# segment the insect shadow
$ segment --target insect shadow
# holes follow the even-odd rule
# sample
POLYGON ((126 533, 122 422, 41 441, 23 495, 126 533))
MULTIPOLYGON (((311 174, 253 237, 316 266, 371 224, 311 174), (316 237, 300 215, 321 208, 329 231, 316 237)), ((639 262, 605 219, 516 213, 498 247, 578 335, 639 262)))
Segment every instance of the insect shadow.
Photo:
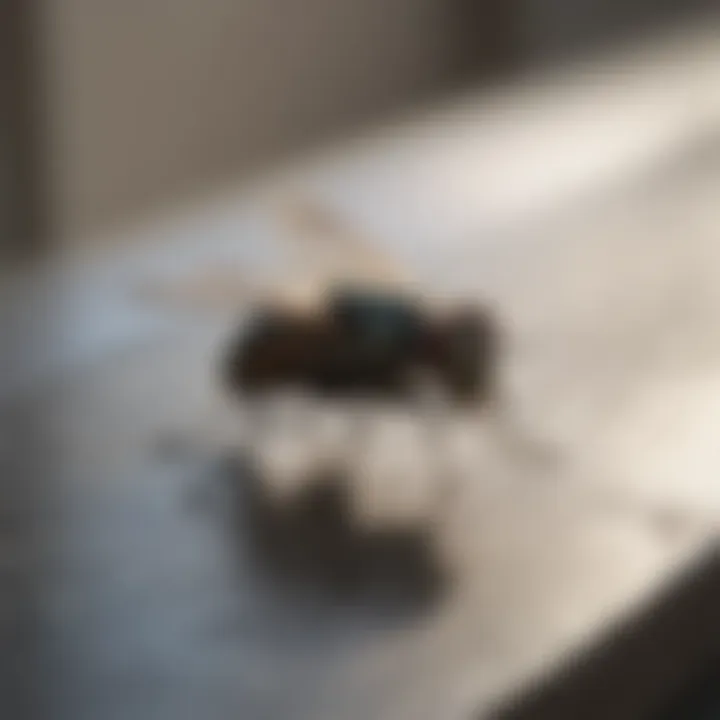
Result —
POLYGON ((242 544, 247 558, 262 581, 281 591, 286 598, 307 590, 329 602, 404 612, 427 609, 444 597, 451 586, 452 574, 437 544, 437 524, 430 517, 407 523, 369 527, 360 521, 353 507, 352 479, 346 472, 333 468, 320 470, 306 478, 298 490, 289 497, 278 497, 258 469, 246 460, 232 462, 228 482, 231 525, 236 541, 242 544))

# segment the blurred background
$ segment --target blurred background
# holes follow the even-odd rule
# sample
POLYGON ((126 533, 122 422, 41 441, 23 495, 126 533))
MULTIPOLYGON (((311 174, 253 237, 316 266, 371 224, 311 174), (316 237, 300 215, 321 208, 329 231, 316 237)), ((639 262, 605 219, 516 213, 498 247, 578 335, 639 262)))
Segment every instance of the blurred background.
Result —
MULTIPOLYGON (((402 720, 457 718, 684 720, 717 717, 720 645, 718 564, 720 381, 720 25, 713 0, 1 0, 0 5, 0 699, 0 717, 75 720, 255 719, 402 720), (388 441, 353 490, 385 530, 356 536, 344 526, 347 500, 337 489, 302 500, 309 516, 292 528, 262 514, 264 493, 227 459, 238 430, 214 383, 217 353, 246 309, 243 282, 303 273, 320 259, 288 257, 267 198, 302 191, 339 210, 412 273, 427 296, 456 293, 493 302, 506 331, 509 403, 529 435, 553 447, 558 460, 552 467, 490 437, 470 434, 469 479, 456 517, 425 515, 401 529, 384 525, 389 505, 412 506, 425 466, 416 445, 401 459, 402 441, 388 441), (301 535, 318 553, 310 564, 334 585, 355 563, 377 565, 394 580, 413 575, 408 598, 387 605, 366 595, 319 600, 264 576, 278 543, 295 548, 301 535), (459 588, 446 601, 425 594, 445 586, 427 543, 440 535, 459 588)), ((263 450, 280 476, 285 451, 271 444, 263 450)))
POLYGON ((537 70, 543 64, 565 62, 606 46, 674 27, 711 8, 712 2, 660 0, 603 1, 521 0, 514 2, 455 0, 400 0, 367 2, 312 0, 303 3, 210 1, 157 2, 122 7, 116 2, 7 0, 2 7, 3 96, 2 225, 7 249, 20 252, 50 244, 73 245, 116 225, 249 173, 293 150, 324 141, 463 88, 473 88, 537 70))

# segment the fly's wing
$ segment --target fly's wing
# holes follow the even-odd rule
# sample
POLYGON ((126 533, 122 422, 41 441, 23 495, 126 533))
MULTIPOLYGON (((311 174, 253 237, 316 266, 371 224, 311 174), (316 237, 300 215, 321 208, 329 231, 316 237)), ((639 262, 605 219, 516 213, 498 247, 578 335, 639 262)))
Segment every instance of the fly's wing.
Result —
POLYGON ((310 267, 309 274, 315 278, 318 286, 345 285, 379 286, 396 289, 408 289, 412 284, 410 273, 395 260, 385 253, 359 229, 353 226, 331 207, 309 198, 294 198, 283 205, 281 217, 286 231, 286 235, 292 247, 310 267))
POLYGON ((207 312, 213 315, 233 315, 259 306, 276 308, 285 312, 304 314, 316 311, 321 300, 321 294, 318 283, 312 278, 296 278, 263 283, 249 279, 239 268, 230 268, 223 266, 212 266, 192 271, 184 276, 165 279, 152 278, 138 288, 138 294, 142 300, 157 306, 177 311, 207 312))
POLYGON ((379 243, 373 241, 362 230, 345 219, 330 206, 308 197, 296 196, 281 206, 281 216, 285 230, 284 235, 296 253, 297 260, 311 266, 305 276, 305 297, 318 296, 332 287, 358 288, 362 291, 378 291, 389 296, 403 295, 414 300, 421 297, 430 302, 424 302, 424 310, 430 317, 445 318, 448 313, 454 312, 457 301, 462 298, 450 287, 429 277, 418 278, 405 266, 382 250, 379 243))
POLYGON ((224 263, 203 268, 195 268, 185 276, 166 279, 155 278, 145 283, 140 289, 143 299, 179 310, 206 311, 213 313, 234 313, 258 304, 275 306, 286 312, 305 314, 318 311, 326 300, 328 291, 337 286, 356 286, 398 290, 409 289, 411 281, 408 273, 329 206, 313 200, 295 197, 279 206, 279 211, 275 216, 280 222, 281 242, 287 244, 293 253, 285 269, 261 281, 251 279, 238 267, 224 263))

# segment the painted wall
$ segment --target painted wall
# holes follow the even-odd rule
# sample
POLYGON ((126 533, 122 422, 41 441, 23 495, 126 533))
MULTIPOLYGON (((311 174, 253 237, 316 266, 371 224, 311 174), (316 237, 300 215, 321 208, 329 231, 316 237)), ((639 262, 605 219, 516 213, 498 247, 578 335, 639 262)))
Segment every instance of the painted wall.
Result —
POLYGON ((425 96, 445 83, 453 67, 457 26, 453 2, 440 0, 82 0, 46 0, 44 35, 48 43, 47 66, 53 229, 69 243, 213 183, 237 176, 274 152, 425 96))
MULTIPOLYGON (((590 42, 679 4, 668 0, 35 0, 41 7, 46 103, 45 116, 49 155, 50 226, 61 239, 70 244, 171 201, 189 197, 206 186, 234 178, 281 151, 427 97, 461 79, 468 81, 506 52, 530 64, 590 46, 590 42)), ((682 6, 706 3, 711 0, 686 0, 682 6)))

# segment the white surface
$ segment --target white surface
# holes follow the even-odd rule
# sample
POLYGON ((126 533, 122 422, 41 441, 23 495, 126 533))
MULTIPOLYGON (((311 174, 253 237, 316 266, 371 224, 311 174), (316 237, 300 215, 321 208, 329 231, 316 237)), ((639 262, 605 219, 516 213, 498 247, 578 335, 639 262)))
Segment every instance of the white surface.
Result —
MULTIPOLYGON (((594 187, 603 167, 639 166, 661 135, 668 146, 684 124, 658 104, 648 113, 646 98, 679 99, 658 90, 668 74, 656 69, 648 96, 635 93, 624 75, 596 107, 609 120, 625 117, 638 135, 610 134, 600 116, 584 111, 576 138, 558 118, 552 144, 539 130, 535 100, 520 113, 515 140, 502 114, 498 136, 484 124, 462 126, 466 118, 408 126, 406 139, 370 141, 245 194, 235 194, 137 233, 137 246, 77 264, 69 261, 6 290, 18 303, 2 310, 2 334, 13 339, 2 379, 25 428, 6 427, 15 465, 31 479, 42 473, 47 491, 47 584, 42 611, 51 673, 48 693, 59 718, 131 717, 141 720, 285 716, 335 719, 439 720, 472 707, 482 710, 548 668, 656 589, 717 536, 717 487, 710 476, 717 459, 707 428, 716 419, 720 355, 717 239, 720 167, 709 154, 705 166, 584 206, 559 207, 568 187, 594 187), (493 300, 509 334, 504 367, 509 417, 556 451, 553 463, 541 466, 477 429, 482 444, 455 508, 442 518, 441 540, 460 576, 458 593, 435 612, 403 626, 367 608, 298 614, 262 591, 222 517, 197 517, 183 504, 186 490, 211 477, 216 427, 233 432, 212 383, 218 343, 233 327, 229 316, 152 301, 137 288, 173 274, 212 274, 217 268, 276 272, 272 218, 255 199, 298 183, 326 194, 440 289, 452 283, 493 300), (154 440, 185 427, 201 450, 188 461, 164 466, 152 453, 154 440), (569 150, 551 191, 543 185, 541 148, 569 150), (539 200, 554 215, 524 225, 515 220, 539 200), (603 137, 610 143, 576 163, 568 158, 603 137), (534 173, 510 149, 521 147, 534 158, 534 173), (669 509, 680 518, 669 534, 663 521, 669 509)), ((379 481, 373 501, 390 504, 389 488, 379 481)))

